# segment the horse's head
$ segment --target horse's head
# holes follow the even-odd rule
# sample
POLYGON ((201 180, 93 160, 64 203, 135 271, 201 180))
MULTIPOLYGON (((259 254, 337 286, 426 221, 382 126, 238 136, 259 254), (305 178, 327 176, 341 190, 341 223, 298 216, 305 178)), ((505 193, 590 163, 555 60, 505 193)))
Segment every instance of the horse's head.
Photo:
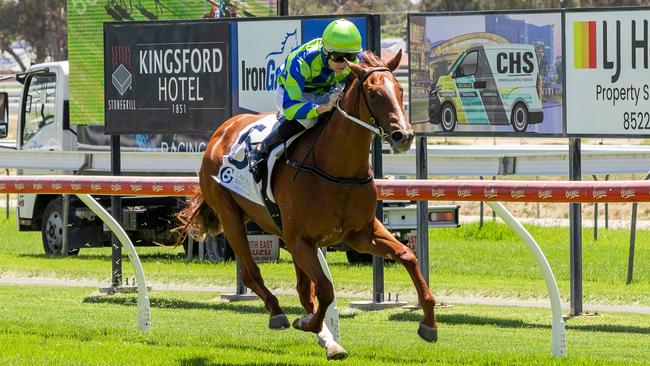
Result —
POLYGON ((403 107, 403 90, 392 72, 398 67, 402 56, 401 49, 392 59, 384 63, 371 53, 366 51, 362 54, 363 62, 359 64, 347 63, 352 72, 361 83, 357 92, 360 96, 358 100, 358 113, 361 120, 370 122, 377 125, 384 131, 385 137, 395 153, 403 152, 408 150, 414 137, 414 133, 410 124, 406 119, 403 107))

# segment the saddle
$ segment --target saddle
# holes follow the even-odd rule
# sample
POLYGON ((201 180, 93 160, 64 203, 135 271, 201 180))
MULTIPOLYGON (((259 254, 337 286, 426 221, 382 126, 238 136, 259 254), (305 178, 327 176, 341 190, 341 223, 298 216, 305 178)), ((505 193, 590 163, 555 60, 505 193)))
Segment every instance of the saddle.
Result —
POLYGON ((233 144, 228 154, 222 158, 222 164, 217 174, 212 177, 223 187, 255 203, 266 207, 276 223, 281 228, 279 212, 271 187, 273 168, 277 162, 281 161, 286 148, 292 144, 302 133, 295 135, 286 142, 275 147, 270 151, 267 161, 266 176, 257 184, 249 170, 248 152, 256 145, 260 143, 273 129, 278 122, 276 115, 269 115, 248 126, 246 129, 242 130, 233 144))

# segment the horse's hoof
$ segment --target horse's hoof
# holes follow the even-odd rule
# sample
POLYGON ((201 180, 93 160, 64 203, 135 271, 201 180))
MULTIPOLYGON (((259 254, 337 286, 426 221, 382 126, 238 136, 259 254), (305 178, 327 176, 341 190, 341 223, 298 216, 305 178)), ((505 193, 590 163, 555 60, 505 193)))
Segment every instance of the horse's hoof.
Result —
POLYGON ((421 323, 420 323, 418 331, 418 335, 423 339, 429 342, 434 342, 438 341, 437 328, 426 326, 425 324, 421 323))
POLYGON ((288 319, 286 315, 287 314, 276 314, 278 315, 274 315, 270 316, 269 321, 269 328, 272 329, 277 330, 281 330, 288 329, 290 326, 288 319))
POLYGON ((302 317, 295 319, 292 324, 295 329, 301 330, 305 331, 305 328, 311 320, 313 316, 313 314, 309 314, 302 317))
POLYGON ((326 354, 327 360, 342 360, 348 357, 348 353, 344 348, 337 344, 329 346, 326 350, 326 354))

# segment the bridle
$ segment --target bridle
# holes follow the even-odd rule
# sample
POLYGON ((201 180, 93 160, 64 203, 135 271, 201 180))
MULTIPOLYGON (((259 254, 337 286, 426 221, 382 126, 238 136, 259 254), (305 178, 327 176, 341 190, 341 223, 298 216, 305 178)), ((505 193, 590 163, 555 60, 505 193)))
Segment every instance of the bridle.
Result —
MULTIPOLYGON (((384 71, 392 72, 388 67, 374 67, 372 68, 366 69, 364 75, 358 79, 358 95, 363 96, 363 100, 370 115, 370 123, 364 121, 350 115, 341 108, 337 100, 336 106, 337 110, 346 118, 369 130, 374 134, 383 139, 387 138, 387 135, 381 126, 376 127, 377 125, 377 117, 376 119, 367 99, 366 93, 363 92, 363 84, 370 75, 375 72, 386 72, 384 71)), ((360 112, 358 109, 357 113, 360 117, 360 112)), ((362 99, 359 96, 358 99, 362 99)))

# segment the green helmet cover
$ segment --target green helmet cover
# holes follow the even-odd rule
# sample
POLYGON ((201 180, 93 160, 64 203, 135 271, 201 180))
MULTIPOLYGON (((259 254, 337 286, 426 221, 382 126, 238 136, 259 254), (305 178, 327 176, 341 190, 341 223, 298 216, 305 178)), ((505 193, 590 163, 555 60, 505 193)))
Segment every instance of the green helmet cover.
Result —
POLYGON ((352 53, 356 53, 361 52, 362 39, 359 31, 353 23, 344 19, 337 19, 329 24, 324 31, 322 38, 325 51, 329 52, 352 53))

